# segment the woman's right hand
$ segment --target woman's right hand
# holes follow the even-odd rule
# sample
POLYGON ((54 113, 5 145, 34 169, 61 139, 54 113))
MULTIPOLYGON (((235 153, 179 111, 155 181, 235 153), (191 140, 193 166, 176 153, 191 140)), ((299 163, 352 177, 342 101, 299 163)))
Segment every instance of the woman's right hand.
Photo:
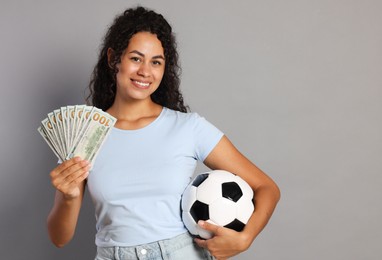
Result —
POLYGON ((62 193, 65 199, 72 199, 76 198, 81 195, 80 186, 83 182, 88 176, 90 168, 90 164, 89 162, 78 157, 71 158, 72 159, 65 161, 52 170, 50 174, 52 184, 56 189, 62 193))

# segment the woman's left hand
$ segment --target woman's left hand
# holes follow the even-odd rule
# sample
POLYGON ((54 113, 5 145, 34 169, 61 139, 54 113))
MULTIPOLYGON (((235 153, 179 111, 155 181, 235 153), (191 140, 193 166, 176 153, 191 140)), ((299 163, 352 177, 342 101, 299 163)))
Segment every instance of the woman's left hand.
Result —
POLYGON ((249 241, 248 237, 242 232, 238 232, 234 230, 209 223, 205 221, 199 221, 198 224, 204 229, 213 233, 213 238, 206 240, 196 238, 195 241, 199 246, 207 249, 216 259, 221 260, 226 259, 233 256, 238 254, 248 249, 252 241, 249 241))

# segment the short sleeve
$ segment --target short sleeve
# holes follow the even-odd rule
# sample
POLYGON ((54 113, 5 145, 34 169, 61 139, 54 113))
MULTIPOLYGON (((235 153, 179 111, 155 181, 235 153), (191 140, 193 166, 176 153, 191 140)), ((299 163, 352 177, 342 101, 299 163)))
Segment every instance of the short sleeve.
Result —
POLYGON ((196 113, 194 113, 193 118, 194 121, 193 134, 195 146, 195 155, 196 159, 200 161, 204 161, 211 151, 213 150, 224 134, 216 127, 204 118, 200 116, 196 113))

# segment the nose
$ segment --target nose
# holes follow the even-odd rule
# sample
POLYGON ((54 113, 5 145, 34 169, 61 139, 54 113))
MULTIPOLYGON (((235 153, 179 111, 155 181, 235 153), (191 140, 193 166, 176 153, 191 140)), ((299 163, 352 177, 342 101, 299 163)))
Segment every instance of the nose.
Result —
POLYGON ((143 62, 144 63, 141 63, 139 68, 137 72, 138 75, 144 77, 148 77, 150 74, 150 70, 149 65, 143 62))

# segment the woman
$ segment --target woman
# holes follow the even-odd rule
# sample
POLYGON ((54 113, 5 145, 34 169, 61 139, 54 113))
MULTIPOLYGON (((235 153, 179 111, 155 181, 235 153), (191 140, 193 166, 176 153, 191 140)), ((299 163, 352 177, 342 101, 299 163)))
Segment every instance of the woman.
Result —
POLYGON ((77 157, 63 162, 50 172, 53 187, 57 188, 54 205, 48 217, 48 227, 50 238, 56 246, 61 247, 70 241, 74 233, 86 185, 87 186, 95 206, 97 222, 97 233, 96 237, 97 259, 125 259, 137 259, 141 257, 153 257, 149 259, 211 259, 211 255, 218 259, 225 259, 245 251, 265 226, 271 216, 280 196, 279 189, 275 183, 236 149, 226 136, 203 118, 195 113, 188 113, 179 89, 179 70, 175 39, 171 27, 161 15, 141 7, 127 10, 116 18, 106 34, 99 58, 90 83, 90 98, 93 105, 106 111, 118 119, 116 123, 93 165, 77 157), (236 174, 243 178, 254 189, 256 209, 242 233, 201 221, 201 227, 214 233, 214 237, 208 240, 193 239, 183 225, 179 210, 182 193, 192 177, 198 159, 211 169, 222 169, 236 174))

